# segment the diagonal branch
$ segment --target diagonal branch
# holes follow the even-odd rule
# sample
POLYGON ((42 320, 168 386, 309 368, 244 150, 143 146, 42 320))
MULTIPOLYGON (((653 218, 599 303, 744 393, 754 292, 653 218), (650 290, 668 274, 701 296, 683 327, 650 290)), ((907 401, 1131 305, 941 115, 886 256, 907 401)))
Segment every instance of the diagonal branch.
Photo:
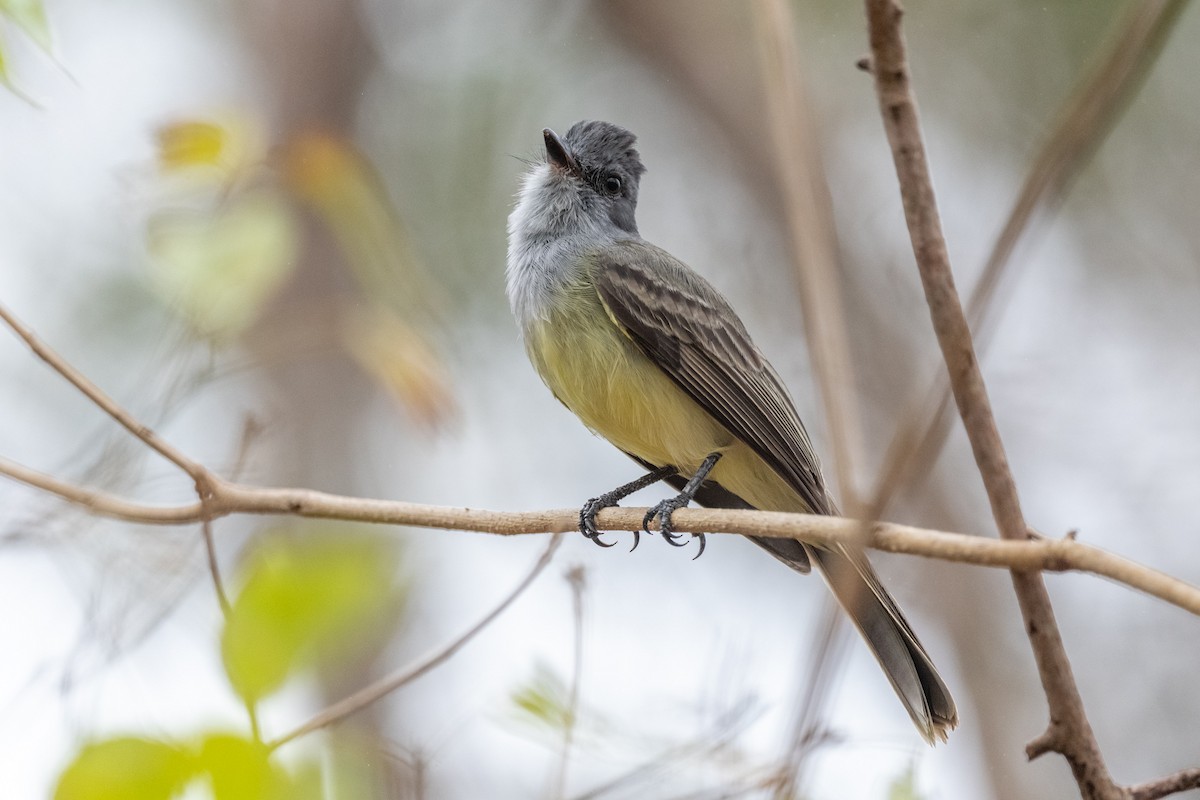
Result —
POLYGON ((1173 794, 1194 789, 1200 789, 1200 769, 1189 769, 1171 775, 1161 779, 1130 787, 1130 800, 1155 800, 1173 794))
POLYGON ((208 470, 182 453, 147 426, 141 423, 89 379, 36 336, 32 331, 0 304, 0 319, 17 334, 36 355, 67 380, 98 407, 152 449, 176 465, 196 481, 198 487, 206 483, 209 476, 208 470))
MULTIPOLYGON (((1071 185, 1110 132, 1144 81, 1186 4, 1186 0, 1149 0, 1131 5, 1127 15, 1115 26, 1116 31, 1070 98, 1055 127, 1030 166, 1016 200, 995 243, 966 307, 978 351, 985 351, 996 314, 995 295, 1012 262, 1011 257, 1021 239, 1026 237, 1039 211, 1043 217, 1064 199, 1071 185)), ((951 387, 942 372, 904 418, 904 422, 889 445, 869 509, 871 518, 882 517, 898 490, 922 468, 933 463, 951 428, 951 387)))
MULTIPOLYGON (((1027 538, 1027 530, 1015 485, 976 358, 971 333, 956 290, 942 231, 909 76, 901 25, 902 10, 894 0, 867 0, 866 5, 874 77, 884 126, 893 153, 906 219, 931 318, 961 417, 1001 536, 1012 541, 1027 538)), ((1111 779, 1088 720, 1041 575, 1016 570, 1011 575, 1050 711, 1050 726, 1041 744, 1062 754, 1068 760, 1082 795, 1090 799, 1124 798, 1127 794, 1111 779)))

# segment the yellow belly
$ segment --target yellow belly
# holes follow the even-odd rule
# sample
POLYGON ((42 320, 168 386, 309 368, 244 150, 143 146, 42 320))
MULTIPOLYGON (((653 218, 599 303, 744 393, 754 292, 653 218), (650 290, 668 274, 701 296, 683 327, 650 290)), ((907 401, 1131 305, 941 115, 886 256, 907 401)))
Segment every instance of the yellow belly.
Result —
POLYGON ((710 415, 661 370, 610 320, 599 302, 586 297, 564 305, 561 312, 526 329, 526 346, 535 368, 555 395, 593 431, 624 451, 654 465, 673 465, 684 476, 690 477, 710 453, 723 453, 709 477, 756 507, 771 510, 807 511, 803 502, 761 458, 710 415))

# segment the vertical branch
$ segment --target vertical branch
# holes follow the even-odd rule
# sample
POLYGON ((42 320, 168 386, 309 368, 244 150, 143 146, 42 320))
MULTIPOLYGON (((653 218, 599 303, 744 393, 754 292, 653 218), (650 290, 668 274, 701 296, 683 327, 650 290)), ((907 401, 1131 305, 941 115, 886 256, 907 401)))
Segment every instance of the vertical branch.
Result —
POLYGON ((762 64, 774 157, 770 160, 777 171, 777 183, 781 194, 793 260, 800 285, 800 297, 808 346, 831 438, 837 484, 848 516, 859 516, 862 507, 853 478, 853 466, 860 449, 859 419, 856 408, 853 371, 837 272, 837 246, 830 203, 800 73, 791 12, 786 0, 761 0, 753 6, 763 48, 762 64))
POLYGON ((564 723, 563 748, 553 792, 550 797, 560 800, 566 797, 568 767, 574 742, 579 705, 579 699, 583 657, 583 596, 586 584, 584 567, 576 565, 567 570, 566 579, 571 589, 574 630, 573 668, 564 723))
MULTIPOLYGON (((956 289, 941 228, 909 76, 901 27, 902 10, 894 0, 866 0, 873 73, 885 130, 891 147, 913 248, 935 333, 947 368, 954 395, 1001 536, 1018 541, 1028 536, 1016 489, 975 354, 972 337, 956 289)), ((1127 792, 1112 783, 1082 704, 1044 583, 1038 573, 1013 571, 1012 578, 1049 707, 1050 724, 1046 732, 1026 748, 1031 758, 1054 749, 1068 760, 1082 795, 1087 798, 1124 798, 1127 792)))
MULTIPOLYGON (((855 464, 861 463, 861 434, 852 359, 838 273, 838 249, 832 209, 800 66, 791 7, 786 0, 759 0, 752 7, 761 49, 761 64, 773 158, 769 158, 781 199, 793 263, 799 282, 800 299, 807 344, 833 450, 834 470, 843 508, 849 517, 865 519, 862 498, 854 478, 855 464)), ((828 681, 846 655, 846 618, 829 596, 825 597, 821 640, 814 641, 807 688, 798 704, 792 737, 780 762, 780 782, 774 792, 774 797, 792 796, 802 780, 806 759, 812 748, 809 736, 822 727, 828 696, 828 681)))

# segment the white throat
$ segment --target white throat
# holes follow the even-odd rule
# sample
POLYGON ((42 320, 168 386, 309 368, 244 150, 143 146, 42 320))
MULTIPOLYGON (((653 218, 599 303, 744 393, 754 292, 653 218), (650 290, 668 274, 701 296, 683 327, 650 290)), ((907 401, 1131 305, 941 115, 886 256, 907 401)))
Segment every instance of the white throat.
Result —
POLYGON ((523 178, 516 205, 508 220, 508 246, 506 270, 507 292, 512 310, 523 331, 532 322, 546 318, 554 300, 573 282, 577 282, 585 268, 585 255, 630 235, 616 227, 599 208, 587 208, 577 181, 554 170, 544 162, 532 168, 523 178))

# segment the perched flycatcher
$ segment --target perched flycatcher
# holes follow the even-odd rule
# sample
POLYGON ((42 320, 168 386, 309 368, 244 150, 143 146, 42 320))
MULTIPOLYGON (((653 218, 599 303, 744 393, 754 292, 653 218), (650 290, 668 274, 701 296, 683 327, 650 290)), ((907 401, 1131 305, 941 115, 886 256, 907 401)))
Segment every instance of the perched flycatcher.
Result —
MULTIPOLYGON (((586 121, 573 125, 563 137, 544 129, 546 159, 527 172, 508 224, 507 292, 532 364, 557 398, 590 428, 649 469, 649 474, 587 503, 581 511, 580 530, 605 547, 594 522, 597 512, 656 480, 667 480, 683 493, 652 508, 642 527, 657 517, 662 535, 674 545, 670 514, 693 499, 706 506, 823 514, 835 513, 807 433, 785 388, 724 297, 701 276, 663 250, 641 239, 635 219, 639 180, 644 171, 632 133, 611 123, 586 121)), ((958 720, 952 697, 900 610, 862 554, 785 539, 753 538, 754 542, 797 571, 807 573, 815 562, 868 644, 922 736, 929 742, 946 737, 958 720)))

